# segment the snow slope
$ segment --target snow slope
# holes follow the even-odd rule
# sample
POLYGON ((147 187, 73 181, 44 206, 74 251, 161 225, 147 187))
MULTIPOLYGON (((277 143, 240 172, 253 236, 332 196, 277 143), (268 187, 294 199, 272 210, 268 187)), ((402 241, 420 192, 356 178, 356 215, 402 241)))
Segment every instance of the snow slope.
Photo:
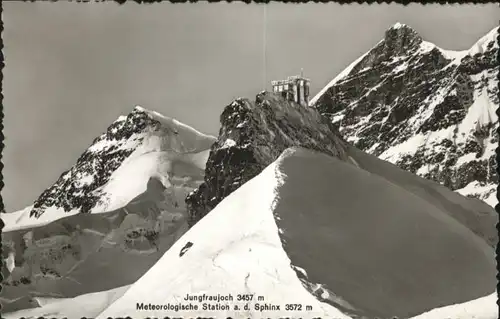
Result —
POLYGON ((173 315, 186 317, 209 316, 238 318, 242 316, 254 318, 262 316, 278 317, 283 316, 304 316, 304 311, 284 311, 285 303, 296 303, 313 305, 313 310, 308 315, 326 318, 349 318, 336 309, 315 299, 302 285, 290 266, 290 261, 282 247, 272 212, 276 198, 275 189, 280 182, 275 163, 268 167, 259 175, 245 184, 224 200, 208 215, 187 232, 147 273, 128 289, 126 293, 96 318, 163 316, 173 315), (239 305, 243 310, 244 302, 228 302, 230 309, 209 311, 201 308, 201 304, 194 302, 200 309, 189 311, 149 310, 136 310, 136 304, 170 305, 187 304, 183 299, 187 295, 205 295, 231 294, 236 298, 237 294, 251 294, 255 296, 249 304, 252 309, 257 303, 281 305, 281 311, 257 311, 234 310, 233 305, 239 305), (265 296, 265 301, 256 300, 258 295, 265 296))
POLYGON ((46 190, 33 205, 17 212, 2 214, 1 217, 5 224, 4 232, 45 225, 60 218, 80 213, 102 213, 118 209, 124 206, 134 198, 145 191, 150 178, 155 178, 161 181, 164 187, 171 187, 170 174, 172 162, 182 161, 200 169, 204 170, 210 147, 215 140, 213 136, 206 135, 176 120, 138 106, 127 116, 121 116, 87 149, 72 168, 61 175, 57 182, 46 190))
POLYGON ((475 300, 474 300, 463 303, 443 307, 435 309, 417 316, 411 319, 494 319, 499 317, 499 311, 497 303, 498 297, 496 292, 492 294, 475 300))
POLYGON ((45 298, 34 298, 34 301, 41 306, 36 308, 17 311, 2 315, 3 319, 17 319, 21 318, 30 319, 36 319, 40 317, 53 318, 84 318, 82 317, 92 318, 96 316, 110 304, 123 295, 129 286, 125 286, 106 291, 91 293, 72 298, 53 298, 49 299, 45 298))
POLYGON ((39 220, 35 219, 29 219, 29 215, 33 207, 32 205, 31 205, 23 209, 10 213, 0 213, 1 219, 6 226, 7 227, 2 229, 3 231, 7 231, 16 229, 15 224, 23 224, 28 227, 39 224, 43 225, 44 223, 39 220))

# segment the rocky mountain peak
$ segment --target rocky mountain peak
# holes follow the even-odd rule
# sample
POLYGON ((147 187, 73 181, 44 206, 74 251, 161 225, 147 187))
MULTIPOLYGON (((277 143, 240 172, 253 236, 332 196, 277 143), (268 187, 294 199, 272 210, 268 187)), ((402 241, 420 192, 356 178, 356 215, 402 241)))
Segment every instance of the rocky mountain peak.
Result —
POLYGON ((345 139, 360 149, 380 157, 416 174, 439 182, 465 195, 481 198, 490 203, 496 202, 494 194, 497 178, 494 166, 494 151, 497 141, 495 131, 498 126, 498 120, 495 111, 498 106, 498 70, 496 36, 497 27, 474 44, 469 50, 459 51, 444 50, 431 43, 425 41, 412 29, 401 24, 396 24, 386 32, 384 39, 335 79, 313 99, 315 107, 335 124, 345 139))
POLYGON ((395 32, 396 33, 401 35, 405 35, 408 37, 416 37, 421 39, 421 38, 415 29, 414 29, 410 26, 406 24, 398 22, 397 22, 385 31, 385 38, 388 38, 388 35, 390 35, 395 32))
POLYGON ((296 146, 319 151, 338 158, 345 159, 344 141, 337 135, 334 127, 313 108, 305 107, 286 100, 279 96, 268 92, 261 92, 256 96, 255 101, 241 98, 234 101, 225 108, 220 117, 221 126, 218 139, 212 146, 206 166, 204 183, 198 188, 188 195, 186 199, 191 226, 213 209, 217 204, 247 181, 259 174, 264 168, 277 159, 284 150, 290 147, 296 146))
POLYGON ((67 212, 76 210, 83 213, 88 213, 97 205, 103 201, 103 194, 100 189, 109 179, 111 175, 150 133, 160 130, 162 125, 155 117, 153 112, 138 106, 126 116, 121 116, 109 126, 105 132, 95 139, 92 143, 83 153, 72 167, 61 175, 55 183, 44 191, 35 201, 30 213, 30 217, 40 217, 48 207, 57 208, 67 212))
POLYGON ((423 40, 419 34, 416 31, 406 24, 396 23, 396 24, 387 30, 386 30, 384 39, 385 45, 388 50, 392 49, 392 55, 396 55, 404 53, 409 49, 413 48, 421 44, 423 40))
MULTIPOLYGON (((417 53, 422 50, 422 45, 425 43, 419 34, 412 28, 404 24, 396 23, 396 24, 387 30, 386 30, 384 38, 374 47, 362 57, 360 61, 353 66, 348 75, 354 75, 360 72, 365 71, 369 68, 385 68, 399 61, 411 58, 417 53)), ((433 53, 439 53, 437 50, 433 53)))

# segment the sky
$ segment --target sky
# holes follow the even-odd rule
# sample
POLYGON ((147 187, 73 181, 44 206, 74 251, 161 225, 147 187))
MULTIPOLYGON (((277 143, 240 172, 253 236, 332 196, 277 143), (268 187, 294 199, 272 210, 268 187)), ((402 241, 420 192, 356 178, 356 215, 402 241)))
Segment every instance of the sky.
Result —
POLYGON ((174 4, 168 2, 142 5, 135 4, 59 2, 5 2, 3 14, 4 28, 3 34, 5 63, 3 85, 4 124, 5 146, 3 155, 5 188, 1 192, 8 213, 29 205, 66 170, 70 168, 87 147, 120 115, 129 113, 137 104, 181 121, 205 133, 217 135, 219 127, 219 114, 236 97, 253 98, 259 91, 270 88, 270 81, 297 74, 303 69, 304 75, 311 79, 312 96, 354 60, 374 46, 383 37, 385 30, 397 22, 408 24, 426 40, 446 49, 459 50, 468 49, 482 36, 499 24, 500 8, 494 5, 439 5, 357 4, 347 5, 315 3, 299 4, 190 3, 174 4))

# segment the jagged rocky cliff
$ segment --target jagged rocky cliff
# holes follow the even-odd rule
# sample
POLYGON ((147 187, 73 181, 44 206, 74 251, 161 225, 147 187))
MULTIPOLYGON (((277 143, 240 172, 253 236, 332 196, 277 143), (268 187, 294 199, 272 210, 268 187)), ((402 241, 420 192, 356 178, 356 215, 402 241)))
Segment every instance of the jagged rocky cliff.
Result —
POLYGON ((393 163, 406 170, 442 184, 465 195, 482 199, 493 206, 497 203, 496 188, 498 181, 495 165, 494 151, 497 145, 498 118, 495 112, 499 105, 498 94, 498 28, 494 29, 482 38, 469 50, 457 52, 442 49, 426 41, 414 30, 408 26, 398 23, 387 31, 384 38, 368 52, 359 58, 333 80, 311 100, 311 104, 337 127, 344 138, 358 148, 393 163))
POLYGON ((205 172, 205 182, 187 196, 186 202, 190 215, 190 225, 194 224, 204 216, 226 197, 243 184, 257 175, 267 166, 277 159, 280 154, 288 147, 299 146, 318 151, 336 157, 345 158, 344 142, 339 137, 334 127, 315 110, 311 108, 306 108, 268 92, 260 92, 254 101, 242 98, 236 100, 226 107, 220 117, 221 127, 217 141, 212 145, 205 172))

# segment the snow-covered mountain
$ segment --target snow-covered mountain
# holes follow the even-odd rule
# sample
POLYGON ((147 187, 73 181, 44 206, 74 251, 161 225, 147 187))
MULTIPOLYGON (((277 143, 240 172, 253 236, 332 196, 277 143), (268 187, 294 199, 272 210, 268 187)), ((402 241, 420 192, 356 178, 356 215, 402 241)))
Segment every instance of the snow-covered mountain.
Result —
MULTIPOLYGON (((272 93, 260 92, 254 100, 241 98, 230 103, 221 114, 219 137, 213 138, 153 112, 138 108, 112 125, 84 154, 81 159, 30 207, 6 218, 8 232, 1 234, 5 244, 3 272, 7 274, 0 301, 8 306, 3 318, 74 317, 173 317, 260 318, 264 317, 313 318, 422 318, 497 319, 495 247, 498 241, 497 224, 498 216, 492 207, 479 199, 466 197, 439 184, 358 149, 341 136, 325 109, 337 105, 326 98, 342 99, 359 89, 352 80, 351 88, 335 97, 335 83, 316 100, 317 108, 303 107, 272 93)), ((377 52, 361 58, 353 67, 363 69, 384 57, 421 48, 423 42, 407 26, 399 25, 391 29, 377 52)), ((442 60, 431 50, 414 56, 421 68, 410 73, 424 74, 426 61, 442 60)), ((433 88, 424 81, 444 81, 449 74, 442 77, 427 75, 414 86, 433 88)), ((395 102, 397 107, 390 117, 399 119, 406 109, 395 102)), ((396 91, 394 99, 410 100, 407 91, 396 91)))
POLYGON ((498 28, 494 28, 468 50, 460 51, 444 50, 424 40, 409 26, 398 23, 386 31, 385 37, 369 51, 356 60, 337 76, 309 102, 335 124, 344 138, 358 148, 397 165, 404 169, 440 183, 464 195, 479 198, 492 206, 497 205, 496 188, 498 183, 494 151, 498 143, 498 118, 494 111, 499 107, 498 92, 498 28))
POLYGON ((202 183, 210 146, 215 139, 177 121, 137 106, 128 116, 122 116, 109 127, 106 132, 97 138, 70 169, 66 172, 30 206, 20 211, 0 215, 5 225, 2 231, 4 265, 3 270, 4 278, 2 296, 3 311, 10 311, 32 306, 32 296, 74 297, 78 295, 113 288, 134 282, 161 257, 164 252, 188 229, 186 208, 184 200, 186 195, 202 183))
POLYGON ((68 214, 77 213, 95 213, 108 211, 122 207, 139 194, 145 190, 149 178, 158 178, 165 187, 169 187, 171 183, 168 179, 172 161, 189 161, 199 168, 204 169, 208 154, 207 150, 213 142, 214 138, 201 133, 192 128, 177 121, 163 116, 156 112, 138 106, 127 116, 121 116, 104 133, 94 140, 92 144, 79 158, 74 166, 69 170, 63 173, 57 181, 43 192, 35 202, 29 214, 30 218, 51 214, 58 214, 61 210, 68 214), (134 179, 134 183, 127 182, 134 179))
MULTIPOLYGON (((177 241, 147 273, 130 286, 71 299, 42 301, 45 307, 12 313, 4 318, 51 316, 111 318, 122 317, 166 317, 260 318, 264 317, 313 318, 391 318, 395 315, 405 318, 422 315, 416 318, 440 318, 444 315, 460 318, 492 319, 498 316, 494 277, 496 273, 494 250, 481 238, 447 212, 424 198, 394 182, 363 168, 382 163, 407 178, 413 175, 366 154, 352 153, 355 162, 301 148, 286 148, 278 158, 251 179, 235 190, 177 241), (251 297, 246 300, 236 300, 241 293, 251 297), (222 301, 209 301, 210 296, 222 301)), ((442 187, 455 198, 463 198, 442 187)), ((423 181, 427 186, 434 183, 423 181)))
POLYGON ((100 213, 114 210, 123 207, 135 197, 145 191, 150 178, 159 180, 164 187, 169 187, 177 182, 169 178, 175 168, 175 164, 188 163, 202 170, 204 170, 209 148, 216 138, 204 134, 184 124, 155 112, 136 106, 128 116, 121 116, 108 127, 107 131, 96 138, 90 146, 78 159, 76 164, 62 174, 54 184, 46 189, 35 201, 33 205, 17 212, 2 215, 2 219, 7 222, 4 231, 8 231, 17 224, 25 226, 30 225, 41 225, 65 216, 81 213, 100 213))

